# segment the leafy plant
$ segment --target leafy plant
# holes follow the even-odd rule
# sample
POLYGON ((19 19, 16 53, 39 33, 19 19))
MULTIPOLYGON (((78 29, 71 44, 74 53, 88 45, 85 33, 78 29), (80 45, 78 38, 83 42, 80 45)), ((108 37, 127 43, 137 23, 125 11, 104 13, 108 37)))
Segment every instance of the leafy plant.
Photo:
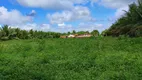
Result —
POLYGON ((136 28, 142 25, 141 23, 142 21, 142 0, 138 0, 137 3, 139 4, 134 3, 130 4, 129 7, 129 11, 125 11, 123 10, 125 13, 125 15, 123 16, 114 23, 106 33, 105 31, 105 35, 103 32, 104 35, 111 36, 127 35, 129 35, 131 37, 140 37, 142 35, 140 31, 142 30, 140 28, 136 28))

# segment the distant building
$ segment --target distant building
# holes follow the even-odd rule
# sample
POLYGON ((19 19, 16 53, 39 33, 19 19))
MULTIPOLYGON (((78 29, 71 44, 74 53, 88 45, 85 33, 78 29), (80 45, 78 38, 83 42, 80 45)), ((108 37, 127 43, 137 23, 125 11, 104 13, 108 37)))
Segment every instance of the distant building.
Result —
POLYGON ((93 36, 90 34, 84 34, 76 36, 76 38, 85 38, 93 36))
POLYGON ((75 38, 77 36, 73 35, 69 35, 68 38, 75 38))
POLYGON ((68 38, 68 36, 60 36, 60 38, 68 38))
POLYGON ((92 36, 91 34, 80 34, 82 35, 74 34, 76 35, 70 34, 72 35, 64 36, 60 36, 60 38, 88 38, 92 36))

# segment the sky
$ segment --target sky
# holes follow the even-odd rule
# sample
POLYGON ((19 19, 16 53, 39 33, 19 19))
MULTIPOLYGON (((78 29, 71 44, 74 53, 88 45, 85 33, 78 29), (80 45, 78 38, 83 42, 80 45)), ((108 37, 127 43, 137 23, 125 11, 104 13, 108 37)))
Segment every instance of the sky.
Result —
POLYGON ((125 12, 123 10, 129 11, 128 10, 128 5, 136 1, 137 0, 0 0, 0 27, 6 24, 13 28, 18 28, 26 30, 30 30, 30 29, 42 31, 46 31, 63 32, 74 31, 72 30, 81 31, 86 31, 99 30, 100 32, 104 30, 109 28, 114 22, 122 16, 123 16, 125 12))

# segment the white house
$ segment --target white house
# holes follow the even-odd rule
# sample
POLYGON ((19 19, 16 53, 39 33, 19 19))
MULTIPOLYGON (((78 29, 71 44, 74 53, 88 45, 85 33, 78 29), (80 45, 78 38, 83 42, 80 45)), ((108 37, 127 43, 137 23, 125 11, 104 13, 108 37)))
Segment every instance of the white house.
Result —
POLYGON ((74 35, 69 35, 68 38, 74 38, 76 36, 74 35))

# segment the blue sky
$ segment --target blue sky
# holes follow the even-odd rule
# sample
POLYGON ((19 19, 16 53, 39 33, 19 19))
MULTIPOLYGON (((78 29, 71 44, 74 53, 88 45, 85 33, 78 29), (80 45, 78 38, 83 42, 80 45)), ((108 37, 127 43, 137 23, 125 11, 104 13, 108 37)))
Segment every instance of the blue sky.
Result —
POLYGON ((111 25, 113 23, 125 13, 121 10, 128 10, 128 4, 129 4, 136 1, 136 0, 93 0, 1 0, 0 3, 0 25, 8 24, 11 27, 15 28, 19 28, 27 30, 33 29, 36 30, 49 31, 62 32, 66 32, 74 30, 79 31, 83 30, 84 31, 91 31, 95 29, 99 30, 100 32, 104 30, 109 28, 111 25))

